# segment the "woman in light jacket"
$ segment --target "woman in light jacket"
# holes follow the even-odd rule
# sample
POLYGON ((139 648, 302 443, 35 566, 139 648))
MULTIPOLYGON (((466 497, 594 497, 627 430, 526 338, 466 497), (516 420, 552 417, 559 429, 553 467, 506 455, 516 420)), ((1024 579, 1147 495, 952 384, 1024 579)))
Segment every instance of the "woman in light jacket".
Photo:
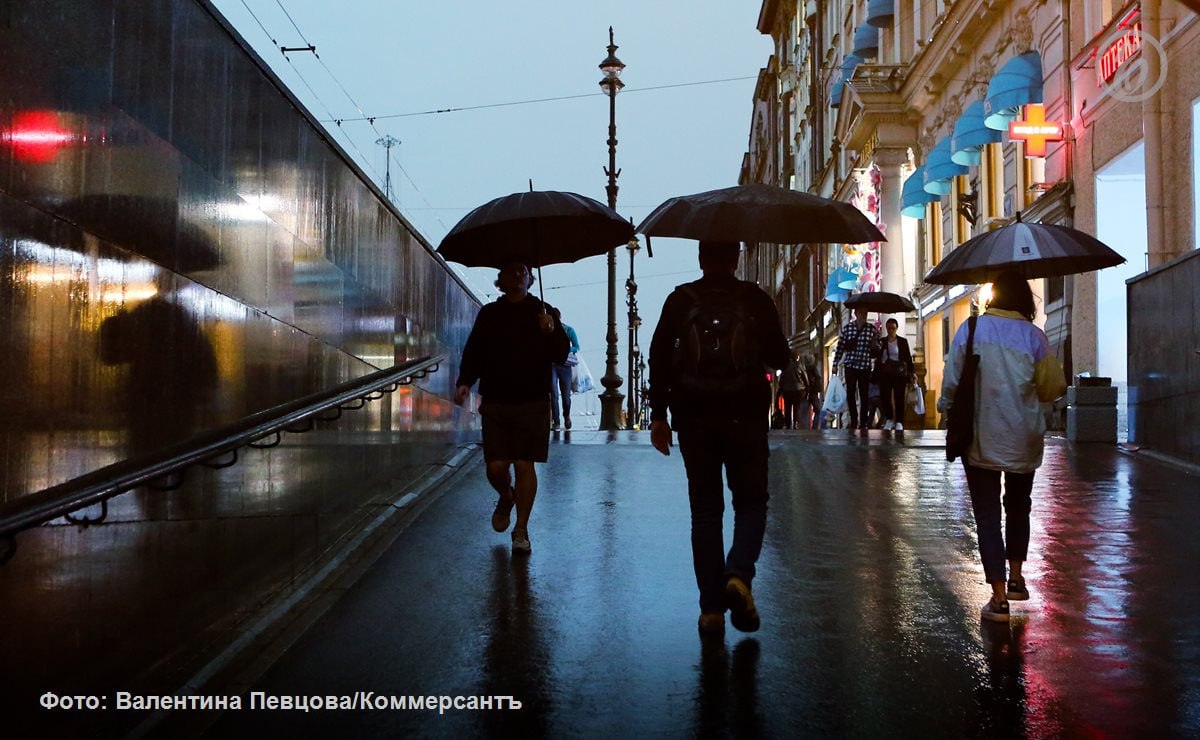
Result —
MULTIPOLYGON (((1036 310, 1028 282, 1016 271, 1001 274, 993 284, 993 296, 984 314, 977 319, 973 351, 980 356, 976 394, 975 437, 963 461, 974 513, 985 576, 992 589, 992 598, 981 608, 982 619, 1004 622, 1009 620, 1009 600, 1025 600, 1030 597, 1021 570, 1027 555, 1030 533, 1031 492, 1034 474, 1043 459, 1045 424, 1042 405, 1063 395, 1067 387, 1062 369, 1050 349, 1046 334, 1032 323, 1036 310), (1006 516, 1006 530, 1002 536, 1000 474, 1005 474, 1003 505, 1006 516), (1007 580, 1004 560, 1010 565, 1007 580)), ((945 414, 953 404, 956 388, 965 360, 968 324, 960 325, 951 347, 938 407, 945 414)))

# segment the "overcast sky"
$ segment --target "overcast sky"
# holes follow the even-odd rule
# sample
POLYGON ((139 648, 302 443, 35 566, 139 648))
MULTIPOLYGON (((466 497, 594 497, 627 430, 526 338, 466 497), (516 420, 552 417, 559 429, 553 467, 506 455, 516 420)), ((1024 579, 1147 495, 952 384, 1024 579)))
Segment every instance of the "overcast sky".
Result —
MULTIPOLYGON (((617 98, 619 212, 638 223, 656 204, 671 196, 734 185, 747 144, 755 76, 771 55, 771 40, 755 30, 759 3, 722 0, 613 0, 607 3, 533 0, 518 3, 357 0, 214 0, 216 6, 338 141, 382 187, 385 170, 384 148, 374 143, 382 136, 396 137, 391 175, 396 204, 435 247, 462 215, 490 199, 529 188, 574 191, 606 202, 608 101, 600 92, 598 63, 607 55, 608 27, 613 25, 627 88, 617 98), (298 47, 315 44, 318 56, 294 52, 285 57, 277 47, 298 47), (475 106, 497 106, 435 114, 404 115, 475 106), (496 105, 570 96, 580 97, 516 105, 496 105), (376 122, 355 121, 365 114, 376 122)), ((596 257, 571 266, 551 266, 542 271, 546 297, 579 332, 585 360, 598 380, 604 371, 606 316, 606 258, 596 257)), ((644 248, 637 259, 642 349, 646 350, 664 298, 677 283, 697 278, 695 241, 655 239, 655 257, 647 261, 644 248)), ((623 249, 618 262, 619 374, 626 375, 624 283, 630 265, 623 249)), ((491 270, 468 270, 467 279, 489 301, 494 295, 491 270)))

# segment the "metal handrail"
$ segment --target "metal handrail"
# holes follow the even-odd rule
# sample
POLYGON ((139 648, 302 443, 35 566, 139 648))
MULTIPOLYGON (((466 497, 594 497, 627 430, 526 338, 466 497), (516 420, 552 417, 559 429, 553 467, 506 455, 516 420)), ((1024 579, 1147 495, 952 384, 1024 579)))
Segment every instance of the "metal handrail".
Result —
MULTIPOLYGON (((237 450, 303 422, 311 422, 316 415, 333 408, 340 412, 344 405, 377 394, 389 393, 438 369, 446 356, 439 355, 406 362, 254 414, 232 424, 198 435, 156 452, 110 465, 41 491, 14 499, 0 508, 0 537, 8 541, 7 551, 0 554, 0 562, 6 562, 16 551, 15 535, 20 531, 39 526, 60 517, 84 526, 102 520, 107 514, 107 500, 122 493, 176 474, 193 465, 208 463, 214 468, 233 463, 209 462, 233 452, 236 460, 237 450), (96 519, 70 517, 73 512, 97 504, 105 505, 101 515, 96 519)), ((361 408, 362 403, 344 408, 361 408)))

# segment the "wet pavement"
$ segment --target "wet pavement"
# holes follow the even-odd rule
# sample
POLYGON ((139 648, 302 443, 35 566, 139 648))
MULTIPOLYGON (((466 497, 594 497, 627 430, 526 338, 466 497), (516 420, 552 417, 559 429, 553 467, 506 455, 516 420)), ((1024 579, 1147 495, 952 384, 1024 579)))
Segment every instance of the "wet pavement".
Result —
POLYGON ((533 556, 513 559, 508 536, 491 532, 489 518, 494 499, 479 466, 433 500, 355 584, 247 690, 279 695, 514 696, 522 710, 242 711, 226 713, 207 733, 212 738, 272 736, 519 736, 591 737, 614 733, 665 736, 1077 736, 1098 737, 1200 735, 1200 537, 1200 477, 1105 446, 1050 442, 1034 487, 1033 538, 1026 573, 1032 600, 1014 605, 1011 625, 981 624, 978 607, 987 599, 961 467, 945 462, 941 432, 910 432, 901 441, 873 431, 867 440, 829 431, 772 433, 770 519, 755 592, 763 622, 761 632, 701 640, 695 628, 698 609, 688 543, 688 512, 681 458, 660 456, 637 434, 576 433, 552 446, 530 528, 533 556))

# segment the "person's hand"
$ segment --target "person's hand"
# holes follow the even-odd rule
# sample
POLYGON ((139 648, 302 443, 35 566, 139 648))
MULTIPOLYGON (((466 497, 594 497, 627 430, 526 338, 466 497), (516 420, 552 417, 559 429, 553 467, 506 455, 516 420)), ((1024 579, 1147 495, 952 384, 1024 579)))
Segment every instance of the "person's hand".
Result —
POLYGON ((651 443, 654 448, 664 455, 669 456, 672 443, 672 430, 669 424, 666 420, 654 420, 651 424, 651 443))
POLYGON ((547 313, 543 313, 538 315, 538 325, 543 334, 551 334, 554 330, 555 323, 553 317, 547 313))
POLYGON ((470 392, 470 386, 462 385, 458 385, 455 391, 454 398, 454 404, 461 406, 464 404, 470 392))

